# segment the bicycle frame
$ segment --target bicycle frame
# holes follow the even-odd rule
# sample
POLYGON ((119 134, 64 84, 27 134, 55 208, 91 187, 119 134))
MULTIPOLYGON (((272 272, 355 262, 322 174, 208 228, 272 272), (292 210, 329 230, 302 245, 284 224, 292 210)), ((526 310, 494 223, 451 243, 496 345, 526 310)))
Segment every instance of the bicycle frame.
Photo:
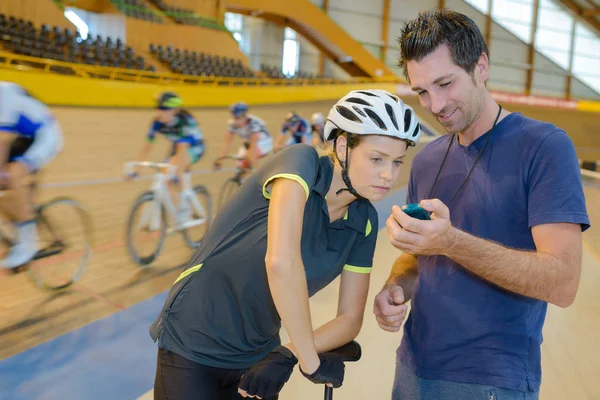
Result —
MULTIPOLYGON (((172 199, 168 189, 168 182, 171 178, 176 176, 176 166, 167 163, 145 162, 128 162, 125 166, 126 174, 131 172, 135 166, 139 166, 152 168, 156 170, 162 170, 154 174, 154 180, 151 189, 154 194, 154 205, 148 216, 145 211, 142 215, 142 223, 146 223, 150 222, 150 227, 157 228, 160 224, 160 218, 161 208, 163 207, 171 218, 177 219, 177 208, 172 199), (164 169, 168 173, 162 172, 164 169)), ((168 233, 172 233, 173 231, 180 230, 203 224, 206 222, 206 213, 203 206, 198 199, 192 187, 190 171, 183 174, 182 184, 183 188, 180 197, 180 201, 186 201, 200 217, 180 224, 173 228, 169 226, 168 233)), ((183 206, 180 202, 179 207, 183 206)))

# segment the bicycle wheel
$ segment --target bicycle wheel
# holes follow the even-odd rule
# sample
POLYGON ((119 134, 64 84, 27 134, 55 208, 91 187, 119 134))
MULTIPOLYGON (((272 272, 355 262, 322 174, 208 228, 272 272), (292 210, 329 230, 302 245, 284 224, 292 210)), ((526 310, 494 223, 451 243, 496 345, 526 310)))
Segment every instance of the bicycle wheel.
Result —
POLYGON ((128 251, 135 263, 142 267, 145 267, 152 263, 160 253, 164 244, 167 228, 167 222, 165 210, 161 205, 159 210, 152 191, 146 191, 140 195, 134 204, 128 218, 126 229, 126 237, 125 239, 128 251))
POLYGON ((196 209, 192 207, 192 214, 191 219, 196 220, 202 218, 204 219, 204 223, 188 228, 182 230, 182 233, 187 245, 192 248, 198 248, 206 233, 212 220, 212 199, 207 189, 202 185, 198 185, 193 188, 193 190, 201 204, 205 215, 199 215, 196 209))
POLYGON ((241 185, 240 178, 234 177, 227 180, 224 184, 220 192, 218 208, 220 210, 224 205, 233 195, 241 185))
POLYGON ((79 280, 83 274, 91 258, 93 245, 91 217, 85 208, 76 200, 66 197, 59 197, 38 207, 36 211, 36 220, 39 245, 40 249, 28 266, 27 270, 32 280, 41 288, 55 290, 66 288, 79 280))

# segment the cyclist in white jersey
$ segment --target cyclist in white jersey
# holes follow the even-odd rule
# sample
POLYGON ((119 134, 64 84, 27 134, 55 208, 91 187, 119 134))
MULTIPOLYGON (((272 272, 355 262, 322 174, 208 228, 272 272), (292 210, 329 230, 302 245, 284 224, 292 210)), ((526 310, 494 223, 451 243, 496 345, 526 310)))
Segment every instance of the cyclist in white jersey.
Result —
POLYGON ((311 118, 312 136, 312 141, 311 141, 313 148, 324 143, 324 129, 326 121, 325 116, 321 113, 318 112, 313 114, 311 118))
POLYGON ((32 197, 32 176, 61 152, 63 144, 63 135, 60 126, 46 105, 31 96, 19 85, 9 82, 0 82, 0 167, 1 175, 0 182, 5 190, 0 201, 0 210, 15 226, 15 243, 4 259, 0 261, 0 268, 11 269, 25 264, 33 258, 38 249, 37 232, 32 197))
MULTIPOLYGON (((246 159, 241 165, 245 168, 250 168, 254 167, 259 159, 272 152, 273 148, 273 140, 267 129, 264 121, 257 117, 248 113, 248 107, 244 102, 239 102, 232 105, 230 109, 233 119, 229 121, 228 130, 225 140, 225 144, 220 156, 221 157, 228 155, 234 136, 239 136, 244 142, 238 152, 237 156, 246 159)), ((215 167, 220 168, 220 162, 215 162, 215 167)))

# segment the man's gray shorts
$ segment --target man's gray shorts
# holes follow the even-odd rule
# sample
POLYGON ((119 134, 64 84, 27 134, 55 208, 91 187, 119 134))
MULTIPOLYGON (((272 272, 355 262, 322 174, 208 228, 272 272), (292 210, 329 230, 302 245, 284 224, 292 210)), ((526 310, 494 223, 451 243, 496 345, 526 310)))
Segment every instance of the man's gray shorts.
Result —
POLYGON ((524 392, 482 385, 451 382, 447 381, 423 379, 417 376, 399 360, 397 358, 395 378, 392 396, 392 400, 539 400, 539 392, 524 392))

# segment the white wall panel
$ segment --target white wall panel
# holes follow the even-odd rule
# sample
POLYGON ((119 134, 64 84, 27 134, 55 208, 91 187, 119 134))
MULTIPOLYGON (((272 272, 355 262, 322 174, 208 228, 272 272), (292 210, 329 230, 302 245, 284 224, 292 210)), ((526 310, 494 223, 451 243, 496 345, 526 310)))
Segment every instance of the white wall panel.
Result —
POLYGON ((540 72, 535 71, 533 77, 532 90, 532 94, 537 95, 546 96, 550 96, 563 97, 566 92, 566 78, 563 76, 559 76, 555 74, 551 74, 540 72))
POLYGON ((352 37, 359 42, 364 42, 372 44, 376 44, 381 43, 381 17, 379 16, 366 15, 353 12, 336 10, 330 9, 329 16, 343 29, 352 37))
POLYGON ((367 0, 369 1, 361 0, 329 0, 329 4, 328 7, 330 11, 339 10, 381 19, 383 12, 383 0, 367 0))
POLYGON ((576 98, 589 99, 593 100, 600 101, 600 94, 594 91, 577 79, 573 79, 571 87, 572 98, 576 98))

